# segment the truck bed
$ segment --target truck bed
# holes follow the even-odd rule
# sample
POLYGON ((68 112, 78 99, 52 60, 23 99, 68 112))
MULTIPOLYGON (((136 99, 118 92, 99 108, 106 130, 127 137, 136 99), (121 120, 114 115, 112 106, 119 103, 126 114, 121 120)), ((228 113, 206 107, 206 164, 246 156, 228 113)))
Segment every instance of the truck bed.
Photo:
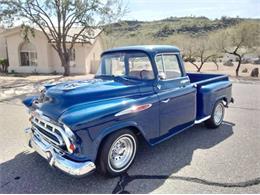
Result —
POLYGON ((208 84, 219 81, 227 81, 229 80, 227 75, 219 74, 211 74, 195 73, 187 73, 188 76, 192 84, 193 83, 200 87, 202 85, 208 84))

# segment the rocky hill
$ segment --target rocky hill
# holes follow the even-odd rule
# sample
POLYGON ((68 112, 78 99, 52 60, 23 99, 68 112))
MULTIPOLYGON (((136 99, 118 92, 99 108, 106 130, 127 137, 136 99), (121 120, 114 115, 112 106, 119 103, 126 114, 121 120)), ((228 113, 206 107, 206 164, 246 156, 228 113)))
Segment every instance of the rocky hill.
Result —
POLYGON ((114 24, 107 28, 107 44, 110 46, 115 46, 137 44, 169 44, 174 42, 178 38, 184 35, 201 36, 227 28, 231 28, 235 25, 241 22, 255 22, 260 24, 260 19, 231 18, 223 17, 220 19, 211 20, 205 17, 171 17, 163 20, 154 21, 150 22, 134 21, 123 21, 119 23, 114 24))

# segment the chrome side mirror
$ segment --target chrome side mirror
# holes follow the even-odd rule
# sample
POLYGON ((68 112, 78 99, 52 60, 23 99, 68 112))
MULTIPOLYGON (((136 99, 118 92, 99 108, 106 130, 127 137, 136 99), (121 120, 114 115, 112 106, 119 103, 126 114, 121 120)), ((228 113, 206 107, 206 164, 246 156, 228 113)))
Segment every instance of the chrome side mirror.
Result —
POLYGON ((158 75, 158 79, 161 80, 165 80, 166 78, 166 74, 164 72, 160 72, 158 75))

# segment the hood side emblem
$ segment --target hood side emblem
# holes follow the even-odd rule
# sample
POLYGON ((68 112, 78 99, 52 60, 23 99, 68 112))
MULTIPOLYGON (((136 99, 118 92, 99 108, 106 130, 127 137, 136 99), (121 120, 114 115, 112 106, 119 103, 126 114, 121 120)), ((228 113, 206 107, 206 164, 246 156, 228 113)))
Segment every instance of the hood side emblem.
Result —
POLYGON ((116 118, 118 116, 126 115, 127 114, 136 113, 142 111, 143 111, 150 108, 152 105, 153 104, 145 104, 143 105, 136 105, 132 106, 129 108, 115 114, 116 118))

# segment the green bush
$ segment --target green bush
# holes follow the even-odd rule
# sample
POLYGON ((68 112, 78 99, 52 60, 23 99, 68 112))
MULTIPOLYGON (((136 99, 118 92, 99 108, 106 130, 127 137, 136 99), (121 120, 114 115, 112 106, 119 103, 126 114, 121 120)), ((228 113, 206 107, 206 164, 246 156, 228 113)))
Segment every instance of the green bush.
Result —
POLYGON ((6 73, 8 72, 8 69, 9 63, 7 59, 0 59, 0 64, 1 66, 0 71, 6 73))

